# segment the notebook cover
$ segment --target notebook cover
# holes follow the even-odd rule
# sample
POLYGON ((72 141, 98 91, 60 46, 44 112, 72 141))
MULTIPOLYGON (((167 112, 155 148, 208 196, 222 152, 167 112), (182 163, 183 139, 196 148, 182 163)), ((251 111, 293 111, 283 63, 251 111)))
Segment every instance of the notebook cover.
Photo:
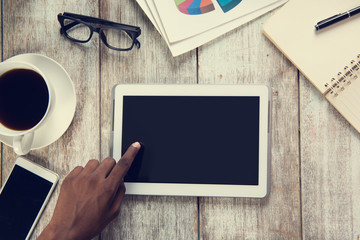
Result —
POLYGON ((328 88, 325 85, 348 65, 360 52, 360 45, 358 41, 360 38, 360 31, 358 30, 360 25, 360 14, 359 14, 319 31, 315 31, 315 26, 317 22, 339 13, 344 12, 358 6, 360 2, 352 0, 291 0, 286 4, 277 12, 264 24, 263 32, 279 49, 312 83, 323 95, 328 88))

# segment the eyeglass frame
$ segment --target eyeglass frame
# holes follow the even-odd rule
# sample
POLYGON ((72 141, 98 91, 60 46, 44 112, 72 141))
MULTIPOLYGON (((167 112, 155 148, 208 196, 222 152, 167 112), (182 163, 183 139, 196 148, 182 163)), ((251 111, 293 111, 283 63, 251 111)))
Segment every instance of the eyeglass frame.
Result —
POLYGON ((85 43, 89 41, 92 37, 94 32, 98 33, 102 41, 108 48, 119 51, 128 51, 132 49, 135 44, 140 49, 140 42, 136 39, 141 33, 140 27, 123 24, 110 21, 98 18, 82 15, 66 12, 62 13, 64 14, 59 13, 57 17, 59 22, 61 26, 60 30, 60 34, 64 34, 67 38, 73 41, 81 43, 85 43), (127 33, 129 37, 133 40, 132 45, 128 48, 117 48, 112 46, 108 44, 106 37, 103 31, 103 30, 107 29, 118 29, 123 31, 127 33), (88 40, 81 40, 73 38, 66 31, 79 24, 82 24, 87 26, 90 30, 90 34, 88 40), (65 25, 64 23, 64 19, 69 19, 75 22, 65 25), (96 27, 91 24, 105 25, 105 27, 96 27))

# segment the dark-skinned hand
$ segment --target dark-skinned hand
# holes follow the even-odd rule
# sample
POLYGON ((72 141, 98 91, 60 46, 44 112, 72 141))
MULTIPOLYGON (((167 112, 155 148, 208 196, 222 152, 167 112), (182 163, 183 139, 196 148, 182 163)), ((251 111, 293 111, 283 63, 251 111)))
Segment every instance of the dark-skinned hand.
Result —
POLYGON ((120 208, 125 192, 125 188, 123 179, 141 147, 139 143, 135 142, 128 148, 126 152, 117 163, 113 158, 106 158, 100 164, 98 160, 90 160, 84 168, 79 166, 72 170, 64 180, 62 184, 58 200, 51 221, 38 238, 38 240, 64 239, 69 240, 87 240, 92 238, 99 234, 112 220, 118 216, 120 208))

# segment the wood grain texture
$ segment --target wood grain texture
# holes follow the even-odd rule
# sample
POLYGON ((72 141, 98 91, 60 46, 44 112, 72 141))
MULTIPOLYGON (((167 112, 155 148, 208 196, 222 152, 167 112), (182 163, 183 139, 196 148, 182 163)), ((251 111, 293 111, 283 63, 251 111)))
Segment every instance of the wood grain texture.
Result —
MULTIPOLYGON (((99 59, 98 38, 94 38, 91 43, 84 45, 75 44, 59 34, 60 25, 57 20, 57 13, 65 11, 69 11, 98 16, 98 1, 77 1, 75 5, 73 1, 49 1, 45 0, 29 1, 15 0, 17 1, 3 1, 3 35, 4 60, 16 54, 27 53, 38 53, 46 55, 60 63, 68 72, 75 86, 77 96, 77 103, 75 116, 69 129, 60 139, 43 149, 31 151, 26 157, 58 173, 62 180, 76 165, 84 165, 90 158, 100 158, 100 127, 99 112, 100 108, 99 75, 99 59)), ((50 219, 61 187, 57 187, 32 236, 35 240, 50 219)), ((5 146, 3 156, 4 175, 6 176, 16 157, 11 148, 5 146)))
MULTIPOLYGON (((104 46, 101 47, 101 154, 103 158, 109 155, 111 122, 110 116, 111 108, 111 90, 114 85, 119 83, 136 84, 173 84, 196 83, 196 59, 195 50, 177 58, 173 58, 164 41, 135 1, 129 0, 125 1, 101 1, 100 12, 102 18, 122 23, 134 25, 141 27, 142 33, 139 38, 141 49, 134 48, 131 52, 117 52, 109 49, 104 46)), ((124 199, 120 215, 102 234, 102 239, 137 239, 197 239, 198 233, 198 219, 197 198, 189 197, 161 197, 139 196, 128 196, 124 199)))
POLYGON ((360 136, 356 131, 315 88, 302 74, 300 80, 300 92, 301 96, 300 101, 301 152, 302 202, 303 235, 305 239, 359 239, 360 235, 360 207, 359 203, 360 195, 360 136))
MULTIPOLYGON (((2 167, 3 159, 2 153, 3 149, 3 144, 4 143, 0 142, 0 188, 2 187, 3 181, 3 171, 2 167)), ((3 34, 1 30, 0 35, 1 35, 0 40, 0 46, 3 46, 2 42, 3 34)), ((1 15, 0 22, 0 26, 2 26, 2 14, 1 15)), ((0 12, 2 13, 2 3, 0 6, 0 12)), ((0 52, 2 57, 2 52, 3 48, 1 47, 0 52)), ((1 61, 3 60, 1 56, 1 61)))
POLYGON ((204 46, 199 48, 199 83, 216 84, 264 84, 270 86, 272 93, 272 113, 271 182, 271 191, 269 196, 263 199, 200 198, 200 239, 301 239, 299 166, 298 99, 298 90, 297 71, 290 63, 264 36, 261 31, 263 22, 273 13, 269 13, 255 21, 249 23, 204 46))
MULTIPOLYGON (((111 109, 111 89, 117 83, 146 84, 197 84, 265 84, 271 88, 273 103, 272 107, 271 194, 265 199, 216 198, 137 196, 125 196, 119 217, 107 227, 97 239, 197 239, 201 240, 222 239, 360 239, 360 135, 350 125, 274 46, 261 32, 262 25, 274 12, 269 13, 199 48, 177 57, 173 58, 164 41, 134 0, 73 1, 69 0, 52 1, 48 0, 23 1, 19 0, 3 0, 2 5, 3 37, 1 41, 3 60, 20 53, 40 53, 57 60, 67 71, 75 84, 77 99, 77 106, 74 119, 69 129, 60 139, 43 149, 31 151, 26 157, 58 173, 62 180, 76 165, 83 165, 91 158, 102 159, 110 155, 111 109), (126 52, 111 51, 101 43, 96 33, 88 44, 76 44, 60 35, 57 14, 64 11, 100 17, 122 23, 140 26, 143 32, 139 38, 142 48, 126 52)), ((12 148, 2 145, 0 149, 1 153, 0 177, 3 182, 16 158, 12 148)), ((36 239, 51 217, 60 190, 58 186, 31 238, 36 239)))

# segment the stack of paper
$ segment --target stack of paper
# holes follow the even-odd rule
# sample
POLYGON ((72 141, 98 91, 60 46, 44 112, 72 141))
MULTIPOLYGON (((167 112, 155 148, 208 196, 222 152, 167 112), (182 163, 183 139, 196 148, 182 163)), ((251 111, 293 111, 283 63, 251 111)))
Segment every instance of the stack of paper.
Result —
POLYGON ((254 19, 286 2, 288 0, 137 0, 138 3, 162 36, 171 50, 173 56, 177 56, 198 47, 215 38, 237 27, 254 19))

